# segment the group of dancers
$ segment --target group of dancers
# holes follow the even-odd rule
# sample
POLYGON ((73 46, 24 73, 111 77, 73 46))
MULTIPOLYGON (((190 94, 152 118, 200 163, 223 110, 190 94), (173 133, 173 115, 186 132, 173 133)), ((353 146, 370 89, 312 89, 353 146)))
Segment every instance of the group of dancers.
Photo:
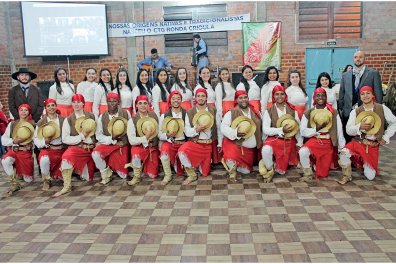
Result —
POLYGON ((172 167, 177 176, 188 175, 183 184, 189 184, 198 178, 197 169, 203 177, 210 175, 212 163, 222 163, 227 171, 231 182, 237 182, 237 172, 244 174, 252 172, 254 162, 258 162, 259 170, 265 183, 270 183, 276 172, 282 175, 286 173, 289 165, 297 166, 304 171, 300 181, 307 181, 328 176, 329 170, 341 166, 343 173, 340 184, 352 181, 351 163, 363 170, 366 177, 371 181, 378 172, 379 145, 387 144, 396 131, 396 118, 386 106, 376 103, 373 88, 366 86, 361 88, 359 94, 362 104, 351 112, 345 131, 354 138, 348 144, 344 139, 342 123, 337 111, 337 103, 329 74, 324 72, 319 75, 311 106, 309 107, 307 94, 302 85, 300 71, 294 70, 289 72, 289 86, 286 90, 278 81, 279 73, 275 67, 270 67, 265 71, 264 85, 260 88, 253 78, 253 68, 247 64, 242 70, 242 78, 237 87, 233 87, 228 68, 220 68, 217 85, 212 84, 210 69, 203 66, 199 71, 199 82, 195 88, 190 87, 186 67, 177 68, 174 85, 170 87, 166 70, 158 69, 153 89, 149 83, 149 72, 145 69, 140 69, 137 75, 136 86, 132 87, 127 70, 121 68, 117 71, 115 85, 110 70, 105 68, 99 71, 99 84, 95 83, 97 72, 95 68, 87 68, 84 80, 76 88, 68 81, 66 70, 60 67, 54 71, 55 84, 50 87, 49 98, 44 103, 45 113, 37 123, 31 119, 31 107, 25 103, 18 107, 19 119, 10 123, 2 137, 2 143, 9 149, 1 161, 11 187, 8 191, 10 195, 21 188, 19 179, 29 182, 33 180, 33 148, 38 148, 40 152, 38 159, 43 182, 43 190, 49 190, 54 179, 63 179, 63 189, 53 196, 61 196, 72 191, 72 173, 78 174, 82 180, 92 181, 95 167, 100 171, 103 186, 112 180, 113 171, 124 180, 128 177, 129 167, 133 169, 133 179, 127 183, 133 186, 141 181, 143 173, 152 178, 158 177, 160 161, 165 175, 160 184, 165 185, 172 181, 172 167))

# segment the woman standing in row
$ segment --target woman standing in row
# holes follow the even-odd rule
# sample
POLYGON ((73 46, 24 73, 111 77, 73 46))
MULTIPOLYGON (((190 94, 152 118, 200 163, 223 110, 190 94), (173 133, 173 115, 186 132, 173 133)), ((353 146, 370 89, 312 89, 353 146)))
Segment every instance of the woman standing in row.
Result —
MULTIPOLYGON (((148 70, 143 68, 139 70, 137 75, 136 86, 133 88, 132 93, 133 106, 135 106, 136 98, 140 95, 144 95, 148 97, 149 106, 147 111, 151 111, 152 94, 151 89, 149 82, 149 74, 148 70)), ((134 114, 136 114, 137 109, 134 109, 134 114)))
POLYGON ((230 80, 230 74, 228 68, 224 67, 222 67, 219 71, 219 79, 215 89, 215 93, 217 113, 219 116, 221 121, 227 111, 234 108, 234 98, 236 90, 235 89, 232 84, 230 80))
POLYGON ((260 88, 257 84, 253 79, 253 68, 249 65, 245 65, 242 69, 242 74, 241 81, 236 88, 237 92, 239 90, 243 90, 247 92, 248 92, 248 97, 250 102, 251 102, 255 109, 256 109, 261 112, 261 92, 260 88))
POLYGON ((49 94, 48 98, 55 100, 60 111, 62 116, 66 117, 70 115, 73 111, 72 104, 72 97, 75 93, 75 90, 73 84, 69 83, 67 76, 66 70, 61 67, 55 68, 54 74, 55 84, 52 85, 49 90, 49 94))
POLYGON ((92 112, 93 108, 94 97, 95 93, 95 89, 97 85, 95 82, 97 75, 97 71, 94 67, 90 67, 86 69, 86 75, 84 78, 83 82, 79 83, 77 87, 77 93, 81 94, 85 97, 86 102, 83 109, 89 112, 92 112))
POLYGON ((93 107, 92 113, 93 112, 97 118, 108 109, 107 100, 107 94, 112 91, 114 90, 114 86, 111 73, 109 69, 105 68, 104 68, 100 70, 99 75, 100 77, 99 82, 100 83, 96 86, 95 91, 93 107))
POLYGON ((264 84, 262 88, 261 89, 261 95, 262 99, 261 106, 261 110, 262 114, 270 107, 273 105, 272 100, 272 91, 274 87, 278 85, 281 86, 281 85, 278 81, 279 77, 279 73, 276 67, 272 66, 271 66, 266 69, 264 76, 264 84))
POLYGON ((216 102, 215 96, 216 96, 212 86, 211 84, 210 71, 209 67, 205 66, 206 67, 202 67, 199 71, 199 82, 195 89, 194 90, 194 97, 196 92, 196 91, 201 88, 205 89, 207 92, 207 104, 215 107, 215 100, 216 102))
MULTIPOLYGON (((337 101, 336 94, 334 89, 332 89, 332 84, 330 75, 326 72, 322 72, 318 77, 317 83, 316 85, 316 89, 319 88, 323 88, 326 92, 327 96, 327 100, 328 104, 332 106, 333 109, 337 109, 337 101)), ((314 99, 312 96, 312 99, 311 108, 313 108, 314 99)))
POLYGON ((153 99, 152 98, 154 112, 157 114, 158 118, 167 110, 167 100, 170 92, 170 88, 168 75, 165 69, 162 68, 157 71, 157 76, 155 82, 155 86, 154 86, 152 91, 153 99))
POLYGON ((117 72, 116 79, 116 83, 115 87, 120 99, 119 106, 124 109, 129 111, 132 117, 133 109, 132 90, 132 86, 129 79, 129 76, 126 69, 124 68, 120 68, 117 72))
POLYGON ((304 111, 309 109, 308 102, 308 98, 307 93, 305 89, 302 85, 301 78, 301 73, 297 70, 291 70, 288 75, 289 79, 289 84, 288 82, 289 87, 286 89, 286 93, 289 99, 289 102, 294 105, 298 113, 300 120, 302 116, 304 112, 304 111))
POLYGON ((186 110, 191 109, 194 101, 193 91, 188 82, 188 76, 187 71, 185 67, 179 67, 176 72, 175 77, 175 82, 172 87, 170 91, 179 91, 182 95, 182 100, 181 107, 186 110))

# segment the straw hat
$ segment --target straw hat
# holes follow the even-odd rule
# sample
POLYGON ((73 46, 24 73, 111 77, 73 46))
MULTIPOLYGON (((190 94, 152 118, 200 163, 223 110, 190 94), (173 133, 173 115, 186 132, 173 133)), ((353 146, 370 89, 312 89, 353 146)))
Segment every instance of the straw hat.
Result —
POLYGON ((184 131, 184 121, 180 118, 174 118, 169 116, 164 118, 161 129, 162 133, 167 133, 168 130, 170 134, 176 131, 178 132, 175 134, 175 138, 181 137, 183 135, 184 131))
POLYGON ((150 140, 157 136, 159 131, 158 123, 157 122, 154 118, 150 117, 142 117, 144 118, 140 118, 137 123, 137 131, 140 137, 146 136, 145 135, 146 128, 149 132, 152 128, 155 128, 155 133, 148 139, 150 140))
POLYGON ((235 118, 231 124, 231 128, 235 130, 238 126, 239 128, 239 132, 244 133, 246 133, 247 134, 241 137, 246 139, 250 137, 255 133, 256 129, 256 125, 253 120, 245 116, 240 116, 236 118, 235 118))
POLYGON ((60 137, 61 135, 60 127, 54 122, 52 121, 49 122, 39 127, 37 131, 37 137, 41 140, 44 138, 49 138, 56 139, 60 137))
POLYGON ((208 132, 212 127, 214 123, 214 119, 213 115, 209 112, 205 110, 200 110, 194 115, 193 120, 193 126, 197 125, 198 120, 200 125, 200 126, 204 126, 209 125, 209 127, 208 128, 204 130, 204 132, 208 132))
POLYGON ((299 129, 299 125, 298 123, 293 116, 289 114, 284 114, 286 115, 283 115, 278 119, 276 124, 277 128, 282 127, 284 127, 288 125, 291 125, 293 129, 291 132, 283 134, 286 138, 290 138, 294 136, 298 131, 299 129))
POLYGON ((125 118, 119 116, 112 119, 110 121, 108 125, 107 129, 110 135, 112 135, 112 132, 114 132, 115 136, 120 137, 124 136, 127 132, 127 126, 128 120, 125 118))
POLYGON ((81 132, 81 128, 82 128, 84 132, 89 132, 88 138, 94 135, 96 130, 96 123, 93 119, 83 116, 79 118, 78 118, 75 123, 75 127, 79 135, 81 132))
POLYGON ((32 141, 35 130, 35 129, 31 123, 27 122, 19 122, 15 127, 12 134, 12 138, 14 139, 17 137, 24 140, 21 144, 20 142, 21 145, 25 145, 31 142, 32 141))
POLYGON ((367 134, 372 135, 376 134, 379 130, 381 126, 381 118, 375 113, 371 111, 362 111, 357 117, 355 123, 355 125, 357 125, 362 122, 371 124, 371 128, 363 133, 367 134))
POLYGON ((332 114, 329 110, 325 109, 316 109, 311 112, 310 120, 312 129, 313 128, 316 127, 316 123, 317 124, 321 125, 327 122, 329 123, 321 130, 329 130, 332 126, 332 114))

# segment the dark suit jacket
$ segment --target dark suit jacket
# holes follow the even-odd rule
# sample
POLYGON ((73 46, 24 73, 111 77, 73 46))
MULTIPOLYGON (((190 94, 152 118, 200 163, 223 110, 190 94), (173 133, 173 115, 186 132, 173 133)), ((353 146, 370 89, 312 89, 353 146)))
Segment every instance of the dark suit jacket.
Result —
POLYGON ((43 112, 44 107, 44 103, 41 91, 41 89, 35 86, 31 85, 30 86, 28 95, 27 99, 26 97, 19 84, 10 89, 8 96, 9 104, 9 108, 15 120, 19 119, 18 107, 23 104, 27 104, 31 107, 32 113, 31 111, 32 118, 35 122, 39 121, 43 112))
MULTIPOLYGON (((342 112, 344 117, 348 117, 352 109, 352 104, 353 96, 352 92, 355 85, 352 81, 353 70, 345 72, 342 76, 342 80, 340 85, 339 100, 339 108, 342 112)), ((382 99, 383 95, 381 78, 379 72, 376 70, 366 67, 361 79, 359 86, 359 91, 364 86, 368 86, 373 89, 376 100, 377 103, 382 104, 382 99)), ((361 106, 362 102, 359 94, 358 99, 358 105, 361 106)))

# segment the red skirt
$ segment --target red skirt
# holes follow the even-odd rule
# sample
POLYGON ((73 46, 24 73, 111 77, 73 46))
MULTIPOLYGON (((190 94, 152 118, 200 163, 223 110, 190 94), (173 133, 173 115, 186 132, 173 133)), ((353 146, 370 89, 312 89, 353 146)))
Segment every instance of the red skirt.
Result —
POLYGON ((222 104, 222 109, 223 113, 222 111, 223 116, 224 118, 224 116, 227 112, 228 111, 234 108, 234 101, 223 101, 222 104))
POLYGON ((186 110, 190 109, 191 107, 192 109, 191 101, 185 101, 181 103, 181 107, 186 110))
POLYGON ((132 146, 131 149, 131 159, 137 158, 141 160, 143 164, 143 172, 147 174, 148 176, 152 178, 156 178, 158 176, 159 172, 159 153, 158 146, 144 148, 141 144, 136 146, 132 146))
POLYGON ((60 110, 60 115, 64 117, 68 117, 69 115, 73 113, 74 109, 73 109, 72 105, 65 105, 57 104, 57 110, 60 110))
POLYGON ((289 140, 273 137, 268 137, 262 146, 271 146, 273 150, 273 154, 276 165, 275 169, 282 174, 287 172, 288 165, 298 165, 298 158, 296 154, 297 153, 296 148, 296 141, 295 137, 289 140))
POLYGON ((363 164, 367 164, 370 167, 375 170, 377 175, 379 172, 378 166, 379 152, 379 146, 373 146, 362 144, 359 143, 353 140, 352 141, 348 143, 345 147, 345 148, 349 149, 351 156, 351 160, 354 164, 359 170, 363 170, 363 164), (368 153, 366 153, 366 145, 368 148, 368 153))
POLYGON ((15 159, 14 167, 19 178, 22 178, 24 175, 30 177, 34 180, 33 172, 34 170, 33 165, 34 165, 32 156, 33 156, 32 152, 30 151, 20 151, 14 152, 10 147, 7 152, 3 157, 2 160, 3 160, 8 157, 11 157, 15 159))
POLYGON ((99 116, 105 112, 107 109, 108 111, 108 105, 99 105, 99 116))
POLYGON ((218 142, 217 138, 216 140, 212 141, 212 162, 213 164, 217 164, 217 163, 221 162, 222 158, 223 158, 223 154, 224 152, 219 153, 218 150, 218 146, 217 148, 218 142))
POLYGON ((93 102, 85 102, 84 106, 84 110, 90 112, 92 112, 93 108, 93 102))
POLYGON ((94 171, 95 169, 95 165, 93 160, 91 156, 91 151, 90 150, 74 146, 70 146, 64 153, 62 156, 62 161, 64 160, 73 166, 75 172, 81 175, 85 166, 88 165, 89 181, 93 180, 94 171))
POLYGON ((195 143, 191 141, 188 141, 182 145, 179 149, 177 155, 180 159, 180 155, 183 154, 189 161, 195 169, 200 165, 201 165, 202 173, 202 177, 206 177, 210 174, 211 166, 211 162, 212 144, 199 143, 195 143))
POLYGON ((305 104, 304 106, 300 105, 294 105, 297 111, 298 115, 301 121, 301 119, 303 114, 306 109, 306 108, 305 104))
POLYGON ((267 105, 267 109, 271 107, 273 104, 273 102, 268 102, 267 105))
POLYGON ((319 178, 317 177, 323 178, 328 176, 333 155, 334 148, 330 139, 319 139, 315 137, 311 137, 302 147, 307 147, 310 152, 311 163, 316 164, 316 172, 315 179, 319 178))
POLYGON ((168 107, 167 102, 159 102, 159 106, 160 114, 161 115, 165 112, 167 111, 168 107))
POLYGON ((99 152, 101 157, 112 170, 123 174, 128 175, 128 169, 123 167, 127 162, 128 164, 129 158, 129 144, 123 145, 125 146, 113 145, 108 145, 102 144, 97 147, 92 151, 95 152, 99 152))
POLYGON ((177 175, 182 175, 184 172, 184 168, 182 167, 180 162, 177 156, 177 153, 182 144, 178 144, 176 143, 172 144, 166 141, 161 145, 161 149, 160 158, 163 154, 164 155, 168 156, 172 167, 175 167, 175 162, 176 164, 177 175))
POLYGON ((211 105, 211 106, 215 107, 215 103, 207 103, 207 105, 211 105))
POLYGON ((122 108, 125 110, 129 111, 132 118, 133 115, 133 111, 132 108, 122 108))
POLYGON ((50 175, 52 175, 54 179, 63 179, 60 169, 62 161, 62 156, 66 149, 57 150, 53 149, 43 149, 42 151, 41 149, 38 159, 40 163, 42 157, 44 156, 48 156, 49 157, 50 167, 50 175))
POLYGON ((257 113, 261 113, 261 105, 260 100, 253 100, 249 102, 253 105, 253 107, 259 112, 257 113))
POLYGON ((257 148, 247 148, 242 146, 243 152, 242 151, 234 142, 229 139, 225 137, 224 138, 222 144, 223 147, 224 159, 227 163, 228 160, 235 161, 238 167, 246 168, 250 171, 254 170, 253 169, 253 163, 256 153, 257 148))

